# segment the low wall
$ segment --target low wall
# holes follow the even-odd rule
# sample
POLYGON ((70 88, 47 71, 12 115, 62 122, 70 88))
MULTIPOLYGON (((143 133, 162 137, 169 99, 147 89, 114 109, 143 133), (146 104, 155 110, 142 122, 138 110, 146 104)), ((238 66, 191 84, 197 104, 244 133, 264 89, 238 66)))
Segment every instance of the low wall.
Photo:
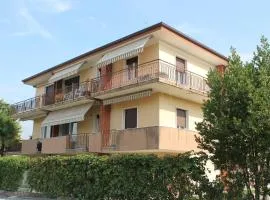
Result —
POLYGON ((195 140, 195 135, 199 136, 197 135, 199 134, 193 131, 182 129, 173 128, 165 127, 159 127, 159 149, 162 150, 166 150, 182 152, 190 151, 192 150, 196 151, 200 150, 197 147, 197 143, 195 140))
POLYGON ((68 136, 59 136, 61 137, 56 137, 45 139, 42 140, 42 153, 47 154, 57 154, 66 153, 67 145, 68 136))
POLYGON ((22 140, 22 146, 21 153, 24 154, 33 154, 37 153, 37 140, 22 140))

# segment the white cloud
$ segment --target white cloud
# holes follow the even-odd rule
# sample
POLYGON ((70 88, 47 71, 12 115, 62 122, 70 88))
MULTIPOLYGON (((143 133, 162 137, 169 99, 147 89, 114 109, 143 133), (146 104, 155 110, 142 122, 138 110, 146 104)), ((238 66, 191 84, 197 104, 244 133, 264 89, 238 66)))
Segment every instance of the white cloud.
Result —
POLYGON ((32 5, 33 5, 39 10, 46 12, 51 12, 62 13, 71 10, 73 6, 72 2, 69 0, 31 0, 32 5))
POLYGON ((38 35, 46 39, 51 39, 52 37, 51 33, 42 26, 36 18, 32 15, 31 14, 26 7, 22 8, 21 8, 19 12, 19 15, 23 21, 24 27, 25 25, 25 30, 16 32, 11 35, 18 36, 23 36, 34 35, 38 35))

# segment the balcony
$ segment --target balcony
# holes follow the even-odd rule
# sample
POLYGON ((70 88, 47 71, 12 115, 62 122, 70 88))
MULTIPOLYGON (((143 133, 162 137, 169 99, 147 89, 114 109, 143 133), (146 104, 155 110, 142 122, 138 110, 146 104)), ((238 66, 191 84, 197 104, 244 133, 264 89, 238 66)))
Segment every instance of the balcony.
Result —
POLYGON ((91 101, 91 85, 89 81, 78 84, 73 84, 72 86, 64 87, 63 89, 59 89, 55 90, 55 93, 50 94, 46 94, 39 96, 23 101, 17 103, 12 105, 12 113, 14 118, 20 118, 21 120, 25 120, 38 118, 46 115, 47 111, 51 111, 68 107, 74 106, 85 103, 91 101))
MULTIPOLYGON (((40 140, 42 143, 42 152, 40 153, 47 154, 61 154, 70 153, 85 152, 90 150, 89 147, 91 147, 91 152, 96 152, 96 143, 101 141, 101 140, 97 138, 95 134, 82 133, 80 134, 74 135, 70 135, 54 137, 41 139, 40 140), (91 138, 91 142, 89 141, 91 138)), ((22 154, 34 154, 38 153, 37 150, 37 146, 38 140, 36 139, 33 139, 29 140, 23 140, 22 143, 22 154)))
MULTIPOLYGON (((132 129, 104 131, 102 135, 101 133, 93 134, 83 133, 76 135, 70 135, 41 139, 42 145, 42 154, 70 154, 72 153, 87 152, 105 153, 116 152, 184 152, 193 150, 198 151, 197 144, 195 140, 195 135, 199 136, 198 133, 189 130, 166 127, 153 126, 153 127, 136 128, 132 129)), ((22 143, 22 154, 33 154, 37 153, 37 148, 36 148, 38 140, 24 140, 22 143)))
POLYGON ((20 120, 34 119, 46 115, 46 111, 42 110, 41 109, 43 96, 36 96, 36 97, 23 101, 17 103, 12 105, 12 111, 13 117, 18 118, 22 119, 20 120))
POLYGON ((38 96, 12 105, 14 117, 23 119, 34 119, 46 114, 47 111, 52 111, 78 105, 86 102, 93 101, 93 98, 105 99, 128 94, 149 89, 151 89, 155 92, 167 93, 178 97, 190 100, 195 102, 202 103, 205 98, 207 93, 209 90, 206 79, 200 75, 187 71, 178 71, 174 65, 161 60, 156 60, 142 64, 132 69, 126 69, 104 76, 93 79, 90 81, 77 84, 60 89, 56 89, 54 93, 38 96))
POLYGON ((73 84, 60 89, 56 89, 54 93, 50 94, 44 94, 43 97, 42 108, 46 110, 51 111, 61 109, 67 107, 75 106, 83 103, 91 101, 90 99, 91 95, 91 85, 89 81, 78 84, 73 84))
MULTIPOLYGON (((205 96, 209 89, 207 83, 206 78, 192 72, 188 71, 178 71, 176 66, 161 60, 155 60, 150 62, 142 64, 138 66, 131 69, 125 69, 114 73, 110 75, 103 76, 92 80, 91 87, 92 95, 99 98, 104 99, 112 97, 112 93, 115 95, 122 95, 126 93, 134 92, 134 90, 138 90, 153 89, 159 92, 164 92, 168 91, 168 87, 165 87, 164 84, 177 87, 193 93, 199 94, 205 96), (158 85, 152 83, 163 83, 158 85)), ((175 90, 178 92, 180 90, 175 90)))
POLYGON ((193 150, 197 151, 197 144, 195 140, 195 136, 197 133, 189 130, 166 127, 153 126, 155 127, 148 127, 131 129, 119 130, 112 130, 104 133, 102 139, 102 148, 103 152, 120 151, 127 152, 142 151, 173 152, 184 152, 193 150))

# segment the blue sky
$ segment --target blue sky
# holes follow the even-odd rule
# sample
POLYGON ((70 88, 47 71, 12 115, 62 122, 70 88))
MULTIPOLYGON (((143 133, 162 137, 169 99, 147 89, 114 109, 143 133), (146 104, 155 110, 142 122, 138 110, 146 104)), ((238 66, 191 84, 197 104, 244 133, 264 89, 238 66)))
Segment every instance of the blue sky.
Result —
MULTIPOLYGON (((162 21, 174 27, 213 48, 224 55, 228 55, 230 47, 234 46, 245 61, 250 58, 262 34, 270 39, 270 16, 269 11, 270 1, 234 1, 230 0, 222 1, 212 1, 208 0, 200 1, 191 0, 187 1, 171 0, 162 1, 154 0, 138 0, 134 1, 120 0, 109 1, 65 0, 0 0, 0 97, 9 103, 14 103, 34 96, 35 90, 30 86, 22 84, 21 80, 25 78, 99 46, 156 23, 162 21)), ((32 132, 32 122, 22 122, 22 138, 28 138, 32 132)))

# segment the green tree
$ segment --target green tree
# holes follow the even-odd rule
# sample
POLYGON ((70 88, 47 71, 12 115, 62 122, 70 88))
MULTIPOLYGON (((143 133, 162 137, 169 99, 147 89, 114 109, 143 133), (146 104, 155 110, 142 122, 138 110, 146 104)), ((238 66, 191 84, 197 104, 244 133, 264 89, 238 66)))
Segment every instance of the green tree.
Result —
POLYGON ((0 155, 3 156, 6 148, 20 138, 19 131, 20 133, 20 126, 18 122, 14 119, 11 116, 11 109, 9 105, 7 104, 2 100, 0 100, 0 155))
POLYGON ((243 63, 234 49, 229 59, 229 63, 224 74, 220 74, 215 70, 211 71, 208 76, 209 85, 211 89, 208 100, 204 103, 203 110, 203 114, 204 118, 202 122, 197 124, 197 129, 200 133, 201 137, 196 138, 200 148, 206 150, 210 153, 210 158, 216 165, 219 169, 223 169, 228 173, 226 179, 222 181, 226 186, 228 199, 251 199, 258 200, 262 197, 264 200, 270 193, 268 186, 270 183, 270 83, 270 46, 266 38, 262 37, 261 42, 254 54, 252 61, 243 63))

